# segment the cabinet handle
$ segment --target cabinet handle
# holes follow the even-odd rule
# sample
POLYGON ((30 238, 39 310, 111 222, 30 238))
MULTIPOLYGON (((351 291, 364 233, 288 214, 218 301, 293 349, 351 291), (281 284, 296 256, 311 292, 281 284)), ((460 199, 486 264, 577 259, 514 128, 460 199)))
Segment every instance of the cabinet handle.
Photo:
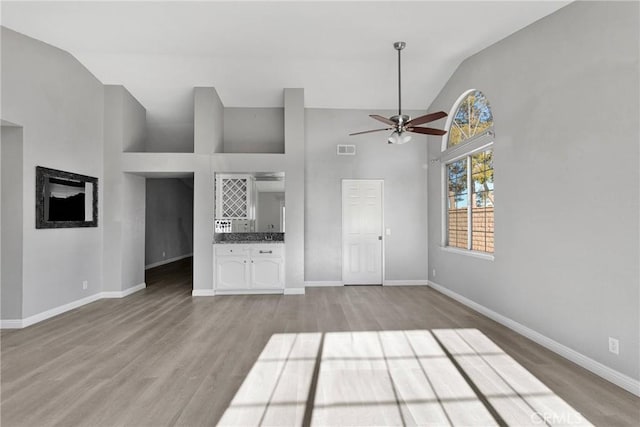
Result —
POLYGON ((260 250, 259 253, 262 254, 271 254, 272 252, 271 250, 267 251, 260 250))

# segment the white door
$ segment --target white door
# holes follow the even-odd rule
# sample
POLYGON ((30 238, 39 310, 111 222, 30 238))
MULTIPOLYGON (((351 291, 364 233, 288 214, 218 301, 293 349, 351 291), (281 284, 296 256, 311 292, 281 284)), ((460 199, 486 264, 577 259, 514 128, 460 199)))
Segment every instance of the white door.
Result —
POLYGON ((383 220, 382 222, 383 180, 342 180, 342 212, 343 256, 342 271, 344 284, 363 285, 382 285, 382 238, 383 220))

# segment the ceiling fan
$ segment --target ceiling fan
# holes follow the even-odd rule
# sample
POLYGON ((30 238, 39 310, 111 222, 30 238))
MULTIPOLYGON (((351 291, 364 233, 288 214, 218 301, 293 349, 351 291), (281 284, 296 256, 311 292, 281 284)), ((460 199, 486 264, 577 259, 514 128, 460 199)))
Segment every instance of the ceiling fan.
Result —
POLYGON ((393 144, 403 144, 411 141, 411 136, 405 133, 413 133, 442 136, 446 134, 446 131, 427 127, 418 127, 416 126, 438 120, 447 116, 445 112, 441 111, 417 117, 413 119, 407 115, 402 115, 401 102, 401 52, 406 46, 406 42, 395 42, 393 46, 398 52, 398 114, 388 118, 378 115, 370 115, 372 118, 388 125, 389 127, 353 133, 350 136, 375 132, 393 130, 392 134, 388 137, 388 143, 393 144))

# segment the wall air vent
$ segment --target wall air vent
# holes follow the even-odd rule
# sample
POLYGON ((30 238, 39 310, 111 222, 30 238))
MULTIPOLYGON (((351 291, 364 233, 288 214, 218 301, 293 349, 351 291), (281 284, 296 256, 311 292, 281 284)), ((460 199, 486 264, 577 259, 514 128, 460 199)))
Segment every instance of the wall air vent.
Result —
POLYGON ((337 155, 355 155, 356 153, 356 146, 354 145, 348 145, 341 144, 337 145, 337 155))

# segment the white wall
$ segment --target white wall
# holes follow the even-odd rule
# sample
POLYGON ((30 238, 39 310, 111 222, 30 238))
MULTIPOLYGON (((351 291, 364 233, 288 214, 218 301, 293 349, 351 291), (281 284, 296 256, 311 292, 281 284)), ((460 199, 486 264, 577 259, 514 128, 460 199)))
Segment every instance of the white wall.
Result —
POLYGON ((23 187, 22 183, 23 169, 23 131, 21 127, 2 125, 0 139, 1 145, 1 227, 1 264, 0 269, 1 295, 0 319, 22 319, 23 238, 23 187))
MULTIPOLYGON (((426 210, 427 206, 426 183, 427 174, 426 137, 414 134, 412 142, 402 145, 387 144, 388 131, 349 137, 354 132, 379 128, 385 126, 368 117, 369 114, 379 114, 387 117, 397 113, 393 111, 306 109, 305 201, 305 281, 342 281, 341 179, 384 179, 384 206, 385 226, 391 229, 391 236, 383 236, 385 248, 385 280, 427 280, 426 262, 427 252, 426 210), (358 153, 354 156, 336 156, 336 144, 355 144, 358 153)), ((425 112, 409 111, 410 116, 417 117, 425 112)))
POLYGON ((148 265, 193 253, 193 208, 194 204, 193 187, 186 184, 184 179, 176 178, 146 178, 146 212, 145 265, 148 265))
POLYGON ((170 117, 165 120, 161 117, 149 120, 148 124, 148 134, 145 151, 150 152, 169 152, 192 153, 194 150, 194 131, 193 122, 181 122, 174 117, 170 117))
POLYGON ((284 153, 284 108, 224 108, 224 152, 229 153, 284 153))
MULTIPOLYGON (((435 165, 429 169, 429 267, 438 273, 429 279, 618 371, 637 380, 640 376, 639 251, 639 81, 639 10, 637 2, 575 2, 464 61, 429 109, 448 111, 461 93, 473 87, 483 91, 490 101, 495 119, 495 258, 493 262, 446 252, 441 249, 441 196, 440 165, 435 165), (620 339, 620 356, 608 353, 608 336, 620 339)), ((429 144, 429 158, 440 155, 437 141, 429 144)))
POLYGON ((142 284, 144 280, 145 185, 145 177, 122 173, 122 153, 130 151, 136 152, 145 150, 147 125, 145 108, 122 86, 108 85, 105 89, 104 134, 104 222, 103 256, 104 270, 104 291, 120 291, 142 284))
POLYGON ((23 317, 27 317, 102 291, 102 227, 103 131, 103 116, 104 100, 103 85, 68 53, 3 27, 1 31, 2 63, 2 119, 24 127, 23 176, 23 317), (38 165, 96 177, 99 181, 98 228, 35 229, 35 169, 38 165), (82 290, 82 280, 88 280, 88 290, 82 290))

